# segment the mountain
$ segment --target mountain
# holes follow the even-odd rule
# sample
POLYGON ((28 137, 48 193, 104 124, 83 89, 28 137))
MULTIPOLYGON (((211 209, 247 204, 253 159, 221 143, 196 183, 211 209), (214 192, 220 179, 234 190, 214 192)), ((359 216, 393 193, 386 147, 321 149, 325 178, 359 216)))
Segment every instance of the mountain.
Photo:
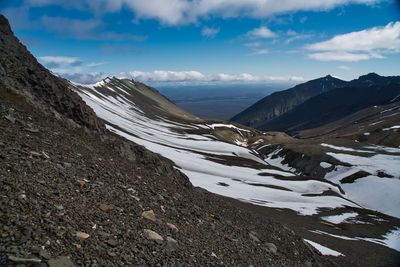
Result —
MULTIPOLYGON (((153 105, 150 113, 144 110, 151 99, 137 102, 138 94, 149 95, 146 91, 154 89, 147 87, 138 88, 135 81, 125 79, 109 78, 101 82, 90 86, 71 85, 105 122, 107 129, 170 159, 180 171, 184 173, 195 187, 200 187, 217 194, 241 200, 261 207, 263 212, 286 224, 304 237, 308 237, 321 242, 321 234, 325 239, 330 235, 343 235, 347 238, 365 234, 365 225, 371 225, 368 234, 382 232, 382 223, 378 226, 373 216, 383 216, 388 224, 384 232, 391 236, 395 233, 392 227, 399 225, 400 221, 383 215, 371 215, 368 208, 381 211, 396 217, 400 216, 398 212, 399 173, 397 166, 400 161, 400 151, 396 148, 386 147, 363 143, 344 137, 297 139, 278 132, 263 133, 253 129, 220 121, 211 121, 174 115, 159 104, 153 105), (351 230, 346 231, 341 227, 339 232, 330 222, 335 218, 344 218, 354 215, 357 219, 347 221, 344 219, 338 223, 351 224, 351 230), (316 234, 309 237, 310 232, 319 229, 316 234)), ((334 237, 325 245, 337 247, 338 251, 343 251, 343 244, 334 237)), ((367 239, 356 239, 369 247, 367 239)), ((372 255, 367 259, 374 260, 382 256, 372 255)), ((352 258, 351 253, 347 252, 347 257, 352 258)))
POLYGON ((98 130, 104 129, 103 123, 99 121, 97 117, 93 112, 82 100, 77 94, 68 89, 68 82, 55 76, 45 69, 19 41, 14 35, 5 17, 0 15, 0 87, 4 87, 28 100, 33 105, 37 108, 48 113, 56 114, 56 116, 70 118, 69 122, 74 122, 98 130))
POLYGON ((290 133, 295 133, 302 130, 318 127, 327 124, 351 114, 368 107, 386 105, 395 102, 400 95, 400 83, 385 83, 385 85, 371 85, 367 87, 348 87, 338 88, 325 93, 320 94, 309 99, 303 103, 297 106, 290 111, 273 120, 267 122, 258 128, 268 131, 284 131, 290 133))
POLYGON ((54 76, 41 66, 33 63, 31 79, 24 66, 31 59, 19 57, 19 53, 28 54, 19 42, 12 42, 16 47, 2 46, 2 53, 14 61, 0 61, 0 66, 8 75, 1 77, 0 96, 0 229, 0 266, 13 266, 92 266, 180 265, 189 266, 332 266, 399 265, 400 249, 396 242, 400 226, 398 206, 400 152, 394 147, 386 147, 340 137, 297 139, 280 132, 265 133, 230 122, 204 120, 178 108, 155 89, 137 81, 112 77, 92 85, 79 85, 54 76), (44 83, 38 87, 36 79, 47 78, 53 80, 54 86, 44 83), (75 107, 70 109, 57 107, 57 99, 63 99, 63 107, 75 107), (87 119, 78 110, 85 110, 94 117, 87 119))
MULTIPOLYGON (((280 117, 314 97, 328 92, 334 89, 349 87, 357 87, 364 88, 374 86, 382 86, 400 83, 400 76, 383 77, 375 73, 370 73, 348 82, 344 81, 328 76, 307 82, 296 86, 290 89, 283 91, 274 93, 264 98, 242 112, 232 118, 231 121, 252 127, 262 130, 269 130, 292 131, 288 129, 294 125, 284 125, 285 119, 280 120, 280 117)), ((349 90, 349 97, 354 97, 354 90, 349 90)), ((332 99, 332 101, 337 101, 341 99, 332 99)), ((319 112, 312 114, 315 116, 319 112)))
POLYGON ((262 99, 250 107, 230 119, 230 121, 242 124, 250 127, 257 128, 269 121, 284 114, 303 102, 316 95, 326 92, 335 88, 342 87, 346 84, 346 82, 328 75, 328 76, 306 82, 307 83, 300 84, 290 89, 282 91, 276 92, 262 99))
POLYGON ((321 138, 319 139, 336 138, 345 138, 351 140, 356 140, 360 142, 372 143, 387 146, 396 147, 400 147, 400 104, 398 100, 394 102, 386 105, 369 107, 353 113, 333 122, 321 126, 316 128, 299 131, 298 136, 302 139, 321 138))
MULTIPOLYGON (((318 254, 293 232, 259 212, 252 211, 250 207, 232 199, 226 199, 193 187, 186 176, 169 160, 104 129, 104 123, 71 87, 71 83, 53 75, 39 64, 13 35, 6 19, 1 16, 0 101, 0 186, 1 190, 0 207, 0 266, 102 266, 171 265, 202 266, 225 265, 302 265, 312 263, 318 265, 334 265, 329 260, 318 254)), ((125 81, 113 80, 114 86, 106 89, 121 111, 134 114, 141 110, 141 116, 129 118, 146 121, 148 116, 156 119, 161 114, 193 120, 198 120, 173 106, 153 89, 135 82, 131 89, 124 85, 125 81), (133 95, 137 105, 129 101, 130 106, 123 106, 127 101, 128 93, 133 95), (139 109, 140 104, 148 109, 139 109)), ((167 118, 158 123, 136 132, 139 136, 148 132, 160 137, 157 141, 163 143, 161 130, 169 123, 167 118)), ((124 124, 123 114, 116 113, 120 120, 114 122, 121 127, 136 127, 124 124)), ((102 108, 107 115, 115 106, 103 105, 102 108)), ((99 92, 96 100, 100 101, 103 94, 99 92)), ((176 125, 176 135, 182 125, 176 125)))

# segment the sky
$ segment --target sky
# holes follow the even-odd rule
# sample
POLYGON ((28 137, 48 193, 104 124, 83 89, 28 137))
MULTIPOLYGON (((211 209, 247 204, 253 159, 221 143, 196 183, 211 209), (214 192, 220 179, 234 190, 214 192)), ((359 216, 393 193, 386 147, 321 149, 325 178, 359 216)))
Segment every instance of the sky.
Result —
POLYGON ((0 0, 0 13, 8 18, 16 35, 40 62, 55 73, 79 83, 93 83, 108 76, 127 77, 151 84, 246 83, 300 82, 324 76, 329 74, 347 80, 353 79, 370 72, 375 72, 382 75, 400 75, 400 3, 393 0, 180 0, 0 0))

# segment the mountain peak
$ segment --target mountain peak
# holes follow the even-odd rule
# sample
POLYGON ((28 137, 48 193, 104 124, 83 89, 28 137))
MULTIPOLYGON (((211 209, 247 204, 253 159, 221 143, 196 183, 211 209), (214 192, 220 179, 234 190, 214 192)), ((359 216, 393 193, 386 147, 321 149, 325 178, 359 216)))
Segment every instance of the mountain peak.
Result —
POLYGON ((381 78, 383 76, 381 76, 374 72, 370 72, 372 73, 369 73, 365 75, 360 76, 359 78, 360 80, 367 79, 381 78))

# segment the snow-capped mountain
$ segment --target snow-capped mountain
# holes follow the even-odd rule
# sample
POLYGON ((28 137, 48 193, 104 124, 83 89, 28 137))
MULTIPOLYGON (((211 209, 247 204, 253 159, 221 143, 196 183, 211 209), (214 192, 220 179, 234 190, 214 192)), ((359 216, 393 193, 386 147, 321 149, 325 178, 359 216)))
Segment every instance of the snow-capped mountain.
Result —
MULTIPOLYGON (((331 170, 325 174, 329 179, 310 178, 295 167, 285 167, 279 160, 278 149, 266 154, 261 151, 272 144, 268 139, 268 134, 225 122, 205 121, 195 117, 181 110, 153 89, 131 80, 112 78, 108 78, 101 82, 90 86, 73 86, 90 107, 94 109, 98 116, 104 120, 108 129, 120 135, 172 160, 181 171, 188 176, 193 184, 215 193, 263 206, 292 209, 301 214, 310 215, 318 213, 318 209, 345 207, 369 207, 368 203, 363 202, 359 203, 353 194, 348 194, 342 187, 335 173, 344 172, 340 165, 331 169, 332 163, 321 163, 320 167, 331 170)), ((356 151, 367 162, 370 156, 382 158, 381 152, 388 156, 381 159, 393 167, 400 161, 399 151, 378 147, 367 147, 356 151)), ((343 161, 348 170, 353 169, 349 164, 362 168, 353 155, 343 153, 355 151, 335 147, 335 152, 327 152, 327 158, 343 161)), ((387 204, 369 206, 377 210, 388 211, 392 215, 400 216, 394 207, 387 208, 391 205, 397 206, 398 203, 388 199, 387 204)), ((390 187, 400 191, 400 179, 390 179, 390 187)), ((400 174, 394 168, 390 168, 388 175, 399 178, 400 174)), ((373 175, 380 170, 378 165, 373 170, 366 168, 373 175)), ((285 159, 284 154, 281 161, 285 159)))

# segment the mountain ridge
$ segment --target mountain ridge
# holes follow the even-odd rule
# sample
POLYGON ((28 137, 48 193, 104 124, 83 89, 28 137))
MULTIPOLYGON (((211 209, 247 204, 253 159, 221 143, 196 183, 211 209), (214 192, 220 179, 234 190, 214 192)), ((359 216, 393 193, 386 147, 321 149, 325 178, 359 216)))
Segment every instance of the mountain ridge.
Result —
MULTIPOLYGON (((311 98, 334 89, 345 87, 367 87, 375 85, 384 85, 391 82, 394 83, 400 83, 400 76, 381 76, 375 73, 370 73, 350 81, 346 81, 334 78, 330 75, 297 85, 289 89, 271 94, 272 95, 267 96, 245 110, 231 118, 230 121, 236 122, 244 125, 253 127, 262 130, 276 130, 272 128, 270 129, 265 126, 272 120, 276 120, 287 112, 302 104, 311 98), (332 81, 336 81, 336 83, 331 83, 332 81)), ((286 129, 278 128, 282 130, 286 129)))

